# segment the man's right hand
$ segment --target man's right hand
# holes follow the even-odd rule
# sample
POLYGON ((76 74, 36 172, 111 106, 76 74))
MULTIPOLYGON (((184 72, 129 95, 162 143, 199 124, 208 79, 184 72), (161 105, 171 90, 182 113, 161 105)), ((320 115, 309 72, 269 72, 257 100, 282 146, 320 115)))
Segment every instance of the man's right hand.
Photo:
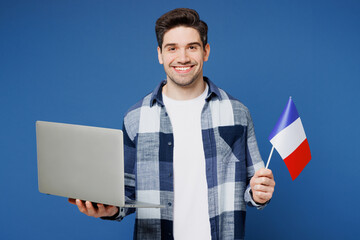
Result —
POLYGON ((111 206, 97 203, 96 206, 98 207, 94 207, 93 203, 89 201, 83 201, 79 199, 75 199, 69 198, 68 201, 72 204, 77 205, 79 211, 87 215, 87 216, 91 216, 96 218, 103 217, 112 217, 117 215, 119 211, 119 208, 115 206, 111 206))

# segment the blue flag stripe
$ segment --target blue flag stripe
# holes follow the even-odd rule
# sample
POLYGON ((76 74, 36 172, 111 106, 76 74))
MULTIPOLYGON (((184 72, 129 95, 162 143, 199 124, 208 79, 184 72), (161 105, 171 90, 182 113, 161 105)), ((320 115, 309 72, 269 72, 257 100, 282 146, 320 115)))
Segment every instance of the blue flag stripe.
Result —
POLYGON ((281 131, 292 123, 298 118, 299 118, 299 115, 296 108, 294 103, 293 102, 291 96, 286 106, 276 124, 274 128, 269 136, 269 141, 276 135, 281 131))

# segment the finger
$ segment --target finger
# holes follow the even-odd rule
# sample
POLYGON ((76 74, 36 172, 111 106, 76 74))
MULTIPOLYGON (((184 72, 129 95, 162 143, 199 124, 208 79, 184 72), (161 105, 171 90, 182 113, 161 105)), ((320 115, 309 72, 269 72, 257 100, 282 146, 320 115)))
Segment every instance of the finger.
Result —
POLYGON ((259 199, 263 200, 261 202, 263 203, 271 199, 272 197, 272 193, 266 192, 257 191, 253 192, 254 193, 258 200, 259 199))
POLYGON ((269 186, 261 185, 255 185, 253 189, 253 192, 257 192, 257 191, 261 192, 265 192, 272 193, 274 192, 274 188, 269 186))
POLYGON ((258 178, 254 178, 253 181, 255 185, 260 185, 258 184, 269 186, 275 186, 275 184, 274 180, 267 177, 256 177, 258 178))
POLYGON ((76 199, 70 198, 68 198, 68 202, 72 204, 76 205, 76 199))
POLYGON ((108 206, 106 207, 107 213, 108 216, 113 216, 119 212, 119 208, 115 206, 108 206))
POLYGON ((255 176, 260 177, 264 177, 273 178, 273 174, 271 170, 269 169, 261 168, 263 169, 259 169, 255 174, 255 176))
POLYGON ((85 205, 84 204, 82 200, 78 199, 76 199, 76 204, 80 212, 81 212, 85 214, 87 214, 87 210, 85 205))
POLYGON ((105 216, 107 211, 106 210, 105 206, 102 204, 98 203, 97 205, 98 209, 98 215, 103 216, 105 216))
POLYGON ((88 215, 90 216, 94 216, 94 218, 97 214, 97 212, 92 203, 93 202, 87 201, 85 203, 88 215))

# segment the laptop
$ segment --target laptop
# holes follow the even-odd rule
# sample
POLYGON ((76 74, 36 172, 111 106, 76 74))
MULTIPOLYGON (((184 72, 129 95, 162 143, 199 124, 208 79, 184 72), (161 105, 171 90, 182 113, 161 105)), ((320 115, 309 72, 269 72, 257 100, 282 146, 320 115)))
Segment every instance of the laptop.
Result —
POLYGON ((41 121, 36 121, 36 128, 37 152, 38 174, 38 186, 41 193, 88 201, 121 207, 142 208, 160 208, 165 206, 159 204, 136 202, 129 202, 125 201, 124 176, 123 132, 121 130, 105 128, 41 121))

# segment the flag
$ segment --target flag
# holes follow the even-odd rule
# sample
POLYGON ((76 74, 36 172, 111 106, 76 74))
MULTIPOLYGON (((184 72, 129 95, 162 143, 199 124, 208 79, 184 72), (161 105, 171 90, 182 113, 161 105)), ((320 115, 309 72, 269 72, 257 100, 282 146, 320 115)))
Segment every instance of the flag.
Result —
POLYGON ((311 158, 310 148, 308 143, 302 123, 295 105, 290 97, 288 102, 284 110, 269 137, 269 140, 284 161, 288 169, 293 180, 298 177, 301 172, 309 162, 311 158))

